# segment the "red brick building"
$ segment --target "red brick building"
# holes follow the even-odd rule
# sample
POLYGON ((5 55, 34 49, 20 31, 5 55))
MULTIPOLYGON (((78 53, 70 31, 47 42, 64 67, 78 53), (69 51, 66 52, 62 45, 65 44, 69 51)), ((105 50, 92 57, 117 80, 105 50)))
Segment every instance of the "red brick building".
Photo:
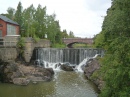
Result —
POLYGON ((16 22, 15 22, 8 18, 2 15, 0 15, 0 37, 11 36, 15 36, 19 35, 19 24, 16 22))

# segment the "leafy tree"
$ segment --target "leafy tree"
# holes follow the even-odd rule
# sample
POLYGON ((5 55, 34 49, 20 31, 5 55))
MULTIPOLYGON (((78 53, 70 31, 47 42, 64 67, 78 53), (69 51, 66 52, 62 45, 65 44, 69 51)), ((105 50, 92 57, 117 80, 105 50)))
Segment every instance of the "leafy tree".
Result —
POLYGON ((110 45, 107 53, 102 62, 103 66, 102 64, 101 68, 102 66, 101 71, 105 82, 105 86, 104 88, 101 92, 100 96, 103 97, 129 97, 130 95, 129 90, 130 92, 130 63, 129 65, 130 61, 130 48, 129 50, 130 44, 129 46, 130 39, 129 39, 125 37, 118 37, 120 38, 116 38, 110 45))
POLYGON ((69 33, 69 38, 74 38, 74 34, 71 30, 69 33))
MULTIPOLYGON (((58 33, 61 33, 59 23, 59 21, 55 20, 56 16, 54 13, 53 15, 47 16, 47 25, 46 23, 47 27, 47 34, 49 41, 50 39, 52 43, 56 43, 56 38, 59 38, 57 36, 58 33)), ((59 35, 60 35, 61 34, 59 34, 59 35)), ((59 40, 59 41, 60 41, 61 40, 59 40)), ((58 40, 58 39, 57 39, 57 40, 58 40)))
POLYGON ((10 6, 7 10, 8 13, 6 14, 8 14, 7 17, 13 20, 14 20, 15 16, 14 17, 15 13, 15 9, 11 7, 10 6))
POLYGON ((53 43, 51 44, 58 44, 57 46, 62 43, 62 38, 68 37, 68 36, 67 32, 62 32, 60 28, 60 25, 58 20, 56 20, 56 14, 48 15, 46 13, 46 7, 43 7, 39 4, 37 8, 35 9, 33 5, 30 5, 28 8, 24 9, 23 10, 22 4, 23 3, 19 2, 17 8, 16 12, 13 8, 11 8, 9 7, 7 11, 9 12, 7 14, 3 14, 5 15, 12 19, 14 18, 14 20, 20 25, 21 31, 20 29, 21 33, 20 31, 22 37, 32 37, 37 40, 40 38, 41 39, 47 38, 48 39, 53 43), (46 36, 48 37, 45 37, 46 36))
POLYGON ((36 34, 41 38, 45 38, 46 30, 46 7, 41 8, 43 7, 40 5, 38 5, 35 15, 34 20, 35 20, 37 24, 35 25, 36 29, 36 34))
POLYGON ((103 47, 105 43, 104 42, 104 34, 105 33, 101 32, 95 36, 94 41, 94 47, 98 48, 102 48, 103 47))
POLYGON ((35 25, 37 24, 35 20, 34 19, 34 15, 36 11, 34 7, 33 6, 32 4, 30 7, 29 7, 23 11, 23 15, 24 19, 23 20, 24 27, 25 33, 24 31, 24 36, 33 37, 34 37, 36 32, 36 28, 35 25))
POLYGON ((111 8, 109 8, 107 12, 107 16, 105 18, 102 26, 102 30, 100 34, 96 36, 95 43, 97 43, 97 46, 100 46, 106 49, 106 54, 103 59, 101 69, 101 73, 103 78, 105 82, 105 86, 100 95, 102 97, 129 97, 130 95, 129 90, 130 92, 130 71, 129 73, 130 67, 130 53, 129 46, 130 48, 129 42, 130 44, 130 37, 129 39, 130 33, 130 0, 112 0, 112 4, 111 8))
MULTIPOLYGON (((23 9, 22 4, 20 1, 17 7, 17 9, 15 15, 15 21, 20 25, 20 29, 22 29, 23 25, 23 18, 22 13, 23 9)), ((21 32, 20 31, 20 33, 21 33, 21 32)))
POLYGON ((69 37, 65 28, 62 33, 62 38, 68 38, 69 37))

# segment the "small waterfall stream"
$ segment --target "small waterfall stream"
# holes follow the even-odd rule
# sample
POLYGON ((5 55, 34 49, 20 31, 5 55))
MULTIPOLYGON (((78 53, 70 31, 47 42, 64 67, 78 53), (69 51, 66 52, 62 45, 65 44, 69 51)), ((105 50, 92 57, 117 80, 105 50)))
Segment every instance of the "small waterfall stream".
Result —
POLYGON ((40 66, 44 66, 46 68, 53 68, 55 70, 60 70, 60 65, 64 64, 71 65, 75 66, 77 68, 75 68, 76 70, 81 72, 82 71, 81 66, 86 64, 87 61, 91 58, 93 58, 97 56, 97 55, 101 55, 101 57, 104 53, 105 52, 101 49, 96 49, 86 48, 78 49, 80 48, 76 49, 74 49, 70 48, 72 49, 67 48, 63 49, 49 48, 38 48, 36 51, 36 59, 38 63, 40 66))

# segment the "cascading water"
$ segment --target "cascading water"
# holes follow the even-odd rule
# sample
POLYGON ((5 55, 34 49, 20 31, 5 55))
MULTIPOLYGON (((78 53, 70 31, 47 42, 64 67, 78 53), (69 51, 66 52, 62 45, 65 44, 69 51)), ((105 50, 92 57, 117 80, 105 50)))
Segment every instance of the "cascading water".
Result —
POLYGON ((98 55, 103 55, 104 53, 105 52, 101 49, 94 49, 86 48, 78 49, 80 48, 76 49, 74 49, 70 48, 72 49, 67 48, 63 49, 49 48, 40 48, 36 50, 37 56, 36 55, 36 60, 37 60, 40 66, 44 66, 46 68, 53 68, 55 70, 60 70, 60 65, 65 64, 63 63, 67 64, 75 66, 74 65, 76 66, 75 70, 80 71, 82 71, 81 67, 83 66, 81 65, 85 65, 90 58, 93 58, 97 56, 98 55))
POLYGON ((97 54, 93 57, 86 57, 80 64, 76 66, 76 70, 80 72, 83 72, 82 67, 84 64, 85 66, 87 62, 91 59, 97 58, 96 57, 100 54, 97 54))

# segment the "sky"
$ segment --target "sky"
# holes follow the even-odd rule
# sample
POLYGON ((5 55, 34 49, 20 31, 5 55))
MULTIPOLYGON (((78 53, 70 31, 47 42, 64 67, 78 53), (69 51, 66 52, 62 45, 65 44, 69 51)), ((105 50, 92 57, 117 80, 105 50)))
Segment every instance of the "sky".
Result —
POLYGON ((106 16, 106 12, 109 7, 110 9, 111 4, 111 0, 3 0, 1 1, 0 10, 0 14, 4 13, 8 13, 7 12, 8 7, 13 7, 11 8, 17 9, 17 6, 19 2, 21 2, 23 7, 23 9, 28 8, 32 3, 36 9, 39 3, 42 7, 46 6, 47 8, 47 14, 51 15, 51 14, 55 13, 56 15, 56 19, 59 20, 60 25, 61 29, 61 30, 66 29, 68 33, 71 31, 73 32, 76 37, 88 38, 92 38, 95 35, 99 33, 100 33, 102 24, 104 19, 104 16, 106 16))

